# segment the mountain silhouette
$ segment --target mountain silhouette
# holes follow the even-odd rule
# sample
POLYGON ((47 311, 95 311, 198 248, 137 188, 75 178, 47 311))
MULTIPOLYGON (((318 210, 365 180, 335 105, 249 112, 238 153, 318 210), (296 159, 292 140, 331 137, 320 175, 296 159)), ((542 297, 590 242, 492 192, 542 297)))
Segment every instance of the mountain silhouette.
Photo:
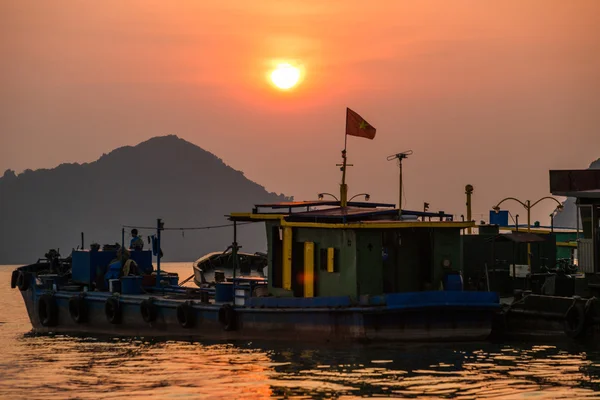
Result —
MULTIPOLYGON (((18 175, 8 169, 0 179, 0 264, 35 262, 51 248, 60 248, 61 255, 66 256, 81 243, 81 231, 85 236, 85 248, 91 243, 108 244, 121 243, 121 230, 123 225, 135 225, 144 239, 156 232, 144 227, 156 227, 156 218, 162 218, 165 228, 210 226, 229 224, 224 215, 238 211, 250 211, 255 203, 291 200, 285 196, 267 192, 264 187, 247 179, 241 171, 234 170, 213 154, 174 135, 153 138, 135 146, 121 147, 91 163, 77 164, 63 164, 53 169, 27 170, 18 175)), ((233 228, 226 227, 218 229, 181 231, 165 230, 162 234, 162 247, 165 261, 192 261, 206 252, 224 250, 233 240, 233 228)), ((238 228, 238 241, 246 252, 266 251, 264 227, 259 224, 248 224, 238 228)), ((126 228, 125 240, 128 245, 130 238, 130 228, 126 228)))
MULTIPOLYGON (((563 203, 564 209, 560 213, 556 213, 554 219, 554 225, 557 227, 576 228, 577 222, 576 218, 577 208, 575 202, 576 198, 568 197, 563 203)), ((600 158, 591 163, 588 169, 600 169, 600 158)))

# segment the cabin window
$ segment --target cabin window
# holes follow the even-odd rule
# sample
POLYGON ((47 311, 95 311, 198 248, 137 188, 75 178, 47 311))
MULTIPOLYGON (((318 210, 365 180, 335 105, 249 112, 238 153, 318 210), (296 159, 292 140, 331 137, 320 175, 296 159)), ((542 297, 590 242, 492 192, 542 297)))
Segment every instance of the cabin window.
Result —
POLYGON ((330 247, 331 248, 320 248, 320 270, 335 273, 339 272, 339 249, 334 248, 330 247))

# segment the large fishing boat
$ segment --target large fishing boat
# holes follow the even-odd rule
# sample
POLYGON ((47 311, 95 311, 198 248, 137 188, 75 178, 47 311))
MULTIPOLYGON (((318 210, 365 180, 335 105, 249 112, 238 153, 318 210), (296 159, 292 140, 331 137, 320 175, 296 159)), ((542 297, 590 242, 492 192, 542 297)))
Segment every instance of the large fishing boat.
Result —
MULTIPOLYGON (((234 225, 241 221, 262 221, 266 226, 268 249, 268 279, 240 277, 217 283, 211 288, 190 289, 176 286, 174 277, 151 271, 151 251, 129 250, 129 259, 134 260, 141 274, 117 278, 121 288, 114 289, 116 279, 104 279, 112 260, 120 260, 118 250, 74 250, 70 261, 51 258, 17 269, 13 275, 13 286, 19 286, 35 332, 63 332, 97 334, 214 338, 279 338, 336 340, 341 339, 370 340, 464 340, 483 339, 490 334, 493 315, 499 307, 496 293, 463 290, 460 272, 462 231, 470 223, 445 220, 451 216, 439 213, 440 222, 398 219, 399 210, 374 204, 349 203, 343 207, 322 201, 258 205, 253 212, 229 215, 234 225), (298 212, 308 207, 320 209, 298 212), (256 291, 257 286, 267 290, 256 291)), ((237 242, 234 236, 233 259, 237 258, 237 242)))
MULTIPOLYGON (((255 205, 251 212, 230 214, 234 235, 229 258, 234 263, 232 276, 198 288, 179 287, 177 277, 166 274, 160 268, 160 239, 163 223, 158 219, 154 251, 107 247, 74 251, 69 259, 62 259, 55 254, 14 271, 11 284, 21 290, 34 331, 96 334, 234 339, 349 340, 445 341, 485 339, 491 332, 493 318, 500 306, 497 293, 464 290, 462 279, 462 231, 475 225, 469 221, 455 221, 449 214, 402 210, 402 196, 398 205, 349 201, 346 179, 347 158, 345 147, 342 153, 340 195, 334 201, 318 200, 255 205), (268 280, 259 276, 240 276, 240 247, 237 241, 237 225, 250 222, 264 223, 266 230, 268 280), (152 264, 153 253, 156 257, 156 271, 152 264)), ((373 139, 376 130, 357 114, 348 109, 346 134, 373 139)), ((391 155, 388 160, 397 160, 400 168, 400 193, 402 193, 402 161, 410 152, 391 155)))
MULTIPOLYGON (((14 270, 12 286, 21 290, 34 331, 98 334, 209 338, 274 338, 336 340, 472 340, 485 338, 490 334, 493 316, 500 306, 496 293, 464 290, 460 273, 462 262, 462 230, 473 225, 469 222, 455 222, 448 214, 401 211, 388 204, 318 200, 257 205, 250 213, 232 213, 228 218, 233 222, 234 238, 231 248, 234 276, 213 285, 196 289, 177 286, 177 277, 160 272, 160 258, 157 258, 157 270, 153 271, 151 250, 130 250, 126 252, 113 248, 74 251, 68 260, 49 254, 45 260, 14 270), (265 223, 268 248, 268 278, 235 276, 239 259, 236 233, 237 223, 250 221, 265 223), (123 275, 121 266, 128 263, 138 271, 123 275), (116 263, 118 272, 115 276, 109 276, 116 263)), ((159 237, 163 226, 160 220, 157 229, 159 237)))

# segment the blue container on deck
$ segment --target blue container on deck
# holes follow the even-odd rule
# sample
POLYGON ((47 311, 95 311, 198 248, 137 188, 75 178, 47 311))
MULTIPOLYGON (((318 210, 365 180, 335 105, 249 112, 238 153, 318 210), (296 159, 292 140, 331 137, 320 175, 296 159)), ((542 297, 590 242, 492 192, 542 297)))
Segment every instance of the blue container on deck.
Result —
POLYGON ((173 274, 168 276, 168 281, 171 286, 178 286, 179 279, 178 275, 173 274))
POLYGON ((215 284, 215 302, 229 302, 233 301, 233 282, 223 282, 215 284))
POLYGON ((449 272, 444 276, 443 280, 443 284, 444 290, 449 291, 463 291, 463 280, 462 275, 458 272, 449 272))
POLYGON ((125 276, 121 278, 121 294, 142 294, 142 276, 125 276))

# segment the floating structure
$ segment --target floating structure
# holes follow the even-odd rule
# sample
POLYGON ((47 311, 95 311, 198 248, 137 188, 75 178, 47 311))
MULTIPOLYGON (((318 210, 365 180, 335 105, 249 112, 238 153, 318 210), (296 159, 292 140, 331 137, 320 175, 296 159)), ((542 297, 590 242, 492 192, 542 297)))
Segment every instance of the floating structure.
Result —
POLYGON ((497 333, 512 336, 540 336, 556 335, 582 339, 598 334, 600 319, 600 305, 598 301, 600 294, 600 250, 600 170, 555 170, 550 172, 550 190, 553 195, 572 197, 576 198, 577 216, 576 244, 578 260, 577 274, 567 268, 557 269, 554 273, 529 271, 522 281, 523 289, 515 291, 515 301, 503 308, 497 333))

